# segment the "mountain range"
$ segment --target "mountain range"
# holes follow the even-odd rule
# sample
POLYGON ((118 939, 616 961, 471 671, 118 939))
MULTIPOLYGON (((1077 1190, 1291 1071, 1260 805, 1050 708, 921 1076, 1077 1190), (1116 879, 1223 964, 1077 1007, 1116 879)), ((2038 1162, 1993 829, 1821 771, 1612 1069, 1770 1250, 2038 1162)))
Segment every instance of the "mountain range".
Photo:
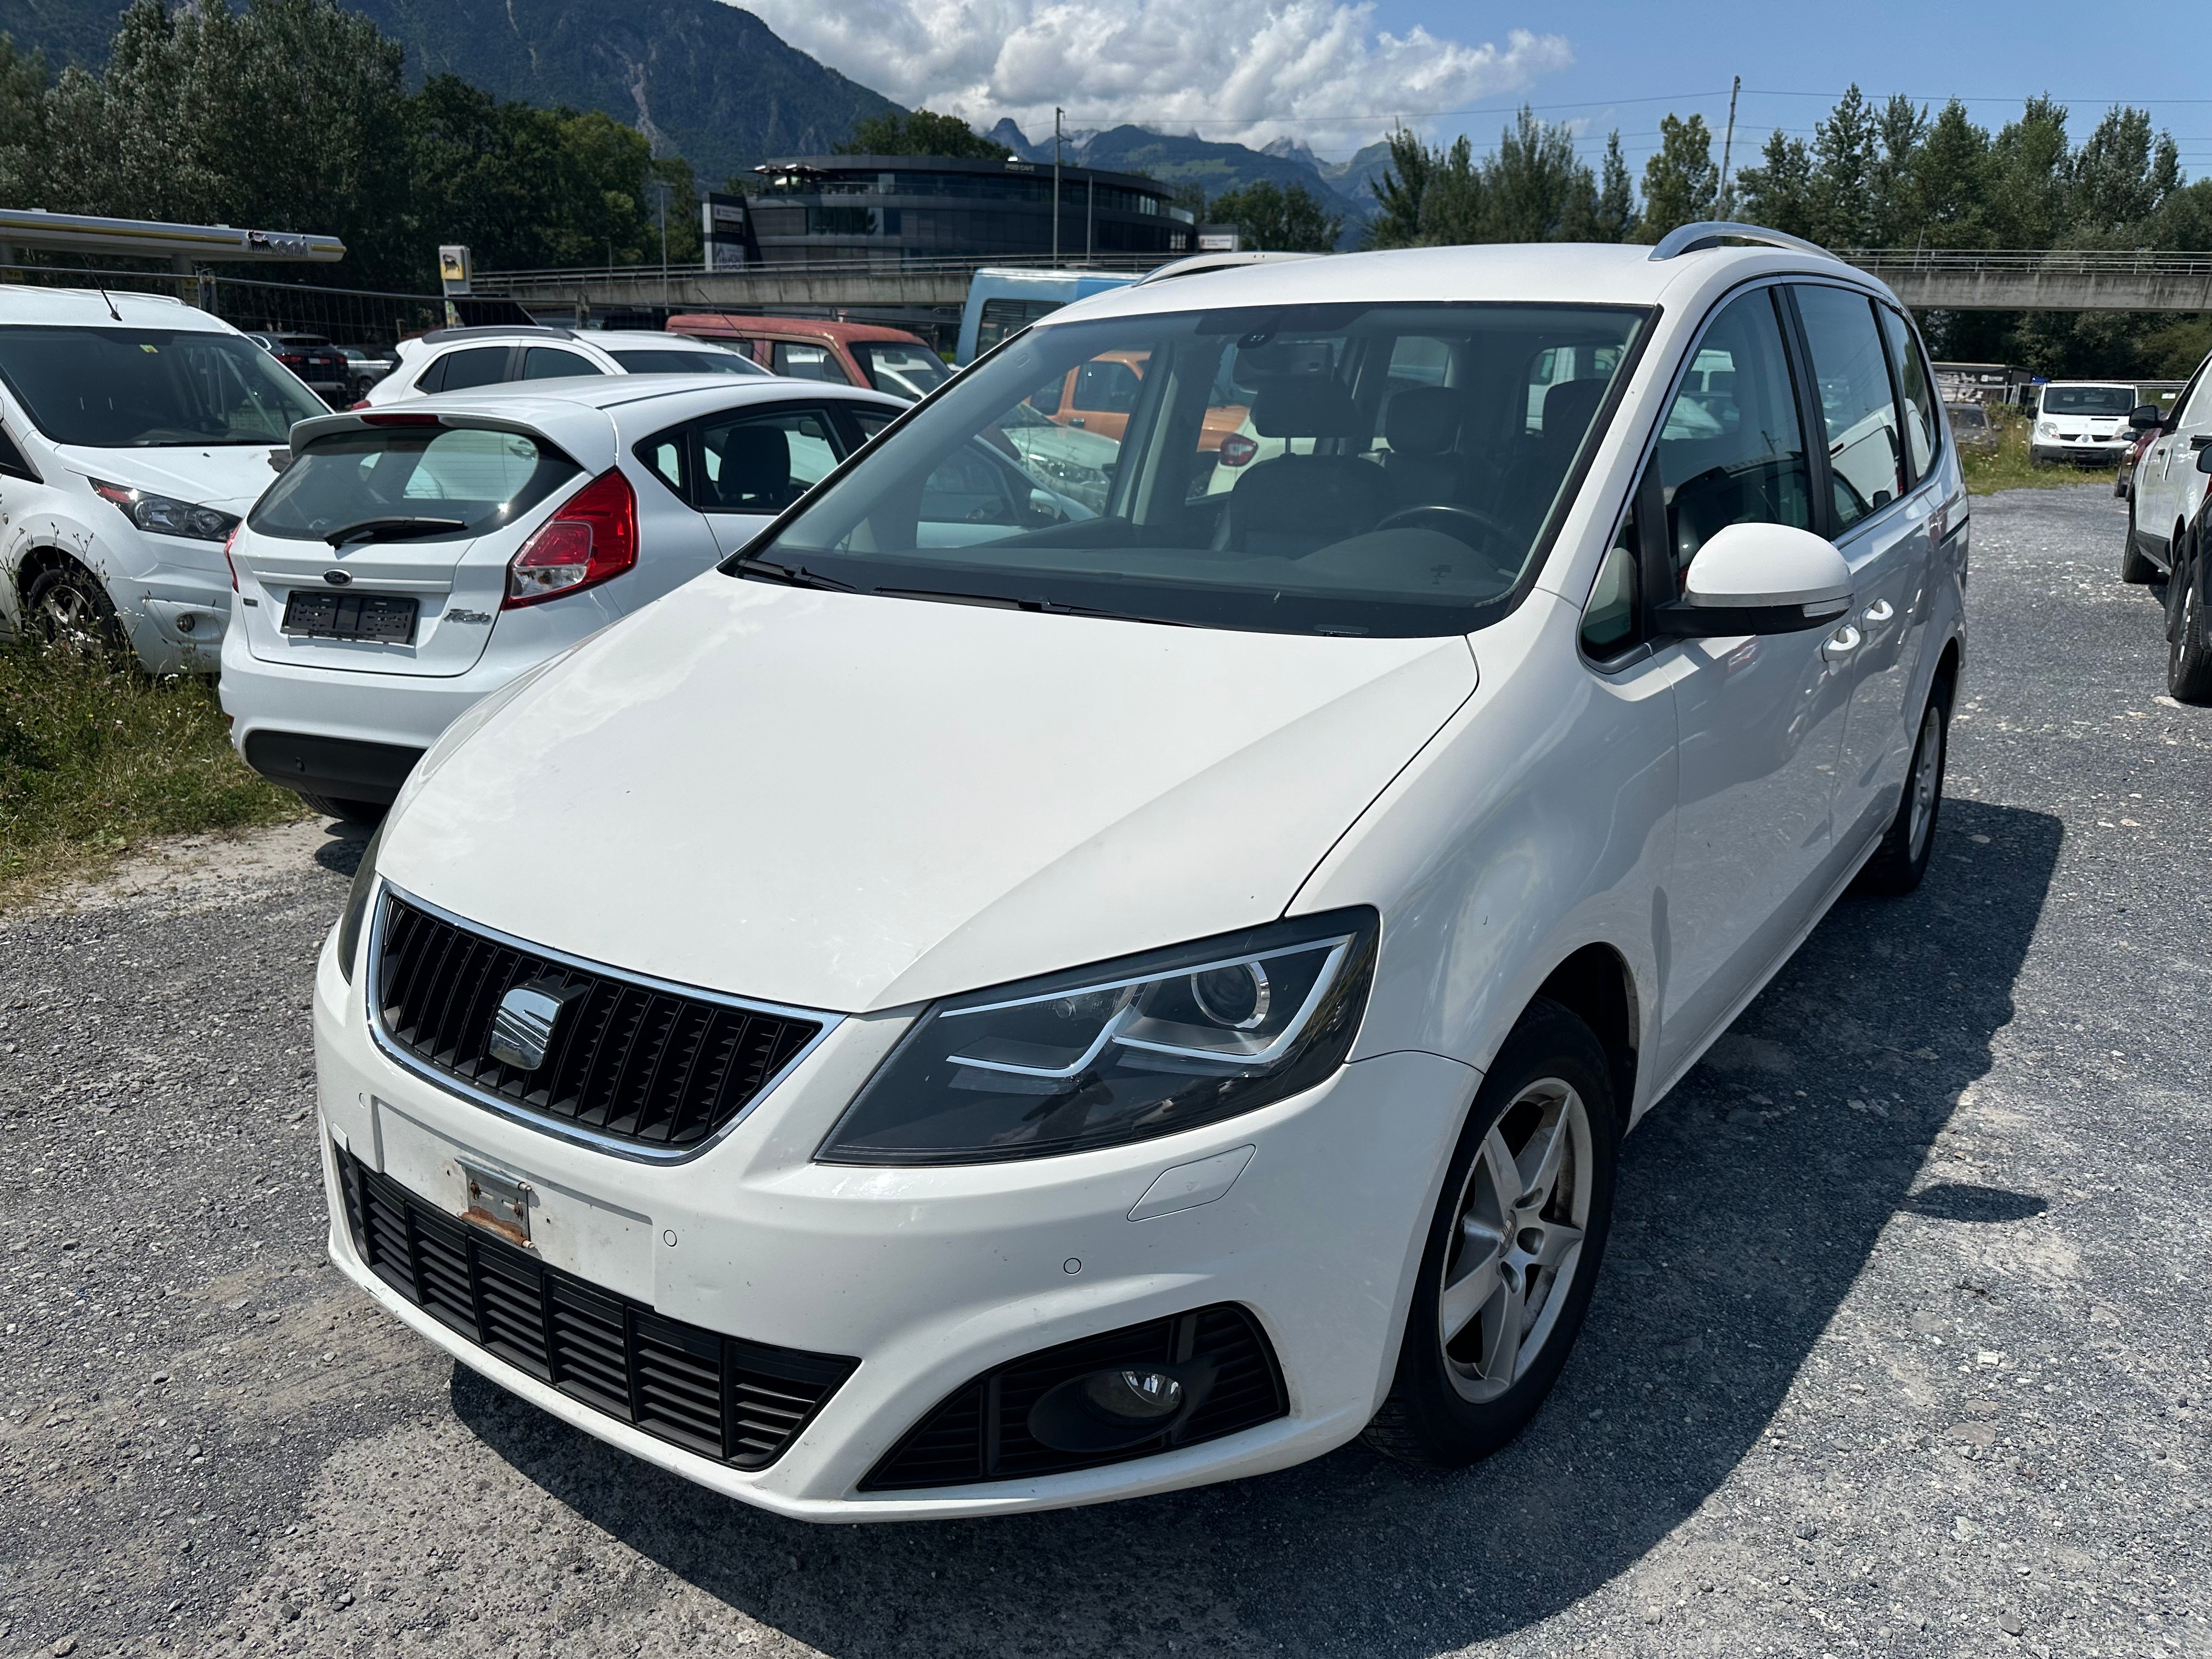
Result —
MULTIPOLYGON (((450 72, 501 98, 602 111, 641 129, 659 154, 682 155, 710 188, 769 157, 830 151, 859 120, 901 107, 785 42, 753 14, 718 0, 340 0, 406 47, 410 80, 450 72)), ((1148 174, 1170 185, 1199 185, 1210 198, 1263 179, 1304 185, 1344 221, 1348 246, 1375 210, 1370 182, 1387 159, 1387 146, 1376 143, 1342 164, 1324 162, 1296 140, 1279 139, 1263 149, 1125 125, 1063 135, 1062 156, 1073 163, 1148 174)), ((0 0, 0 27, 21 49, 44 51, 51 65, 101 64, 121 11, 118 0, 0 0)), ((1051 160, 1051 139, 1032 142, 1009 119, 989 134, 1025 160, 1051 160)))

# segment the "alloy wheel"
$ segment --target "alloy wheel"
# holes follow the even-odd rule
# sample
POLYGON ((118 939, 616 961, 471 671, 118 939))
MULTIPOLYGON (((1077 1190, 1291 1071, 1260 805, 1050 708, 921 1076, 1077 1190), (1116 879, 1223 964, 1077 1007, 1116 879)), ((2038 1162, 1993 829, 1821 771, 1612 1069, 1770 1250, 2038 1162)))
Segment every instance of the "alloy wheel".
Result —
POLYGON ((1498 1397, 1525 1373, 1553 1330, 1577 1272, 1589 1223, 1595 1170, 1588 1111, 1578 1091, 1561 1079, 1546 1077, 1527 1086, 1489 1130, 1471 1167, 1456 1206, 1455 1235, 1445 1264, 1438 1299, 1439 1332, 1447 1373, 1462 1397, 1478 1403, 1498 1397))
POLYGON ((1944 734, 1942 712, 1931 698, 1925 713, 1914 758, 1907 849, 1908 858, 1917 862, 1925 848, 1934 818, 1941 779, 1944 734))
POLYGON ((45 632, 52 643, 87 654, 103 649, 107 641, 105 620, 94 599, 73 583, 66 580, 52 584, 40 599, 39 616, 45 632))

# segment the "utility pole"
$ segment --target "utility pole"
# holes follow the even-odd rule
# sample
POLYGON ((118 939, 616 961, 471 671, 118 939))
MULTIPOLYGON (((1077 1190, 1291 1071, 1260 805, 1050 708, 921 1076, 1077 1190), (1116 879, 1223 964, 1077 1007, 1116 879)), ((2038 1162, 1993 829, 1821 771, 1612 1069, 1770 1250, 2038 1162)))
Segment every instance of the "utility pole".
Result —
POLYGON ((1733 133, 1741 78, 1740 75, 1734 77, 1723 145, 1723 153, 1715 208, 1717 216, 1723 220, 1732 217, 1732 210, 1729 190, 1729 181, 1733 133))
POLYGON ((1054 151, 1053 198, 1052 264, 1056 270, 1060 264, 1060 242, 1061 130, 1062 110, 1055 106, 1054 115, 1054 151))

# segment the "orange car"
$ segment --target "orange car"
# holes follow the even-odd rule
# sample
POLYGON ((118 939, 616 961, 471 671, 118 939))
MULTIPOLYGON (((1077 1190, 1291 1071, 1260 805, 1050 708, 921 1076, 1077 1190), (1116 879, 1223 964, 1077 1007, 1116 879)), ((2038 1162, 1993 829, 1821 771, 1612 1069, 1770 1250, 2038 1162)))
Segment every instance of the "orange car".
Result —
MULTIPOLYGON (((1096 433, 1118 442, 1123 438, 1130 413, 1133 411, 1149 353, 1138 351, 1110 351, 1070 368, 1058 382, 1049 382, 1028 399, 1029 406, 1059 424, 1096 433)), ((1249 410, 1243 405, 1216 404, 1206 411, 1199 447, 1201 453, 1212 453, 1243 425, 1249 410)))
POLYGON ((914 402, 950 377, 950 370, 927 343, 911 332, 887 326, 816 319, 762 317, 716 313, 684 313, 669 318, 667 331, 728 345, 744 351, 775 374, 868 387, 914 402))

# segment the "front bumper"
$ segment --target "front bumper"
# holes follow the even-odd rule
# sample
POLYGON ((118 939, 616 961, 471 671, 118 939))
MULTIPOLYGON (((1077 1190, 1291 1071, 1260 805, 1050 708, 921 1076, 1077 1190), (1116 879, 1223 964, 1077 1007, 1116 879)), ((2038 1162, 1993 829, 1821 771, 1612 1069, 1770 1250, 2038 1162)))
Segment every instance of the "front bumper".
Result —
POLYGON ((578 1428, 725 1494, 798 1519, 846 1521, 945 1517, 1054 1508, 1161 1492, 1287 1467, 1356 1437, 1386 1391, 1435 1190, 1478 1074, 1443 1057, 1401 1051, 1346 1066, 1321 1088, 1229 1121, 1126 1148, 1000 1165, 933 1170, 860 1169, 813 1164, 811 1149, 908 1023, 907 1016, 847 1018, 726 1133, 686 1163, 649 1164, 595 1150, 477 1108, 395 1063, 369 1032, 361 988, 344 982, 327 947, 317 971, 316 1032, 333 1261, 394 1316, 473 1369, 578 1428), (859 1365, 775 1462, 751 1473, 673 1444, 584 1404, 458 1334, 385 1285, 358 1256, 345 1218, 333 1145, 451 1214, 465 1209, 464 1167, 531 1185, 532 1248, 545 1263, 683 1322, 762 1344, 859 1358, 859 1365), (858 1491, 871 1469, 933 1407, 981 1372, 1060 1343, 1223 1302, 1248 1310, 1272 1343, 1288 1391, 1289 1415, 1220 1439, 1079 1473, 905 1493, 858 1491), (1127 1214, 1164 1170, 1244 1146, 1257 1149, 1227 1194, 1200 1206, 1132 1222, 1127 1214))

